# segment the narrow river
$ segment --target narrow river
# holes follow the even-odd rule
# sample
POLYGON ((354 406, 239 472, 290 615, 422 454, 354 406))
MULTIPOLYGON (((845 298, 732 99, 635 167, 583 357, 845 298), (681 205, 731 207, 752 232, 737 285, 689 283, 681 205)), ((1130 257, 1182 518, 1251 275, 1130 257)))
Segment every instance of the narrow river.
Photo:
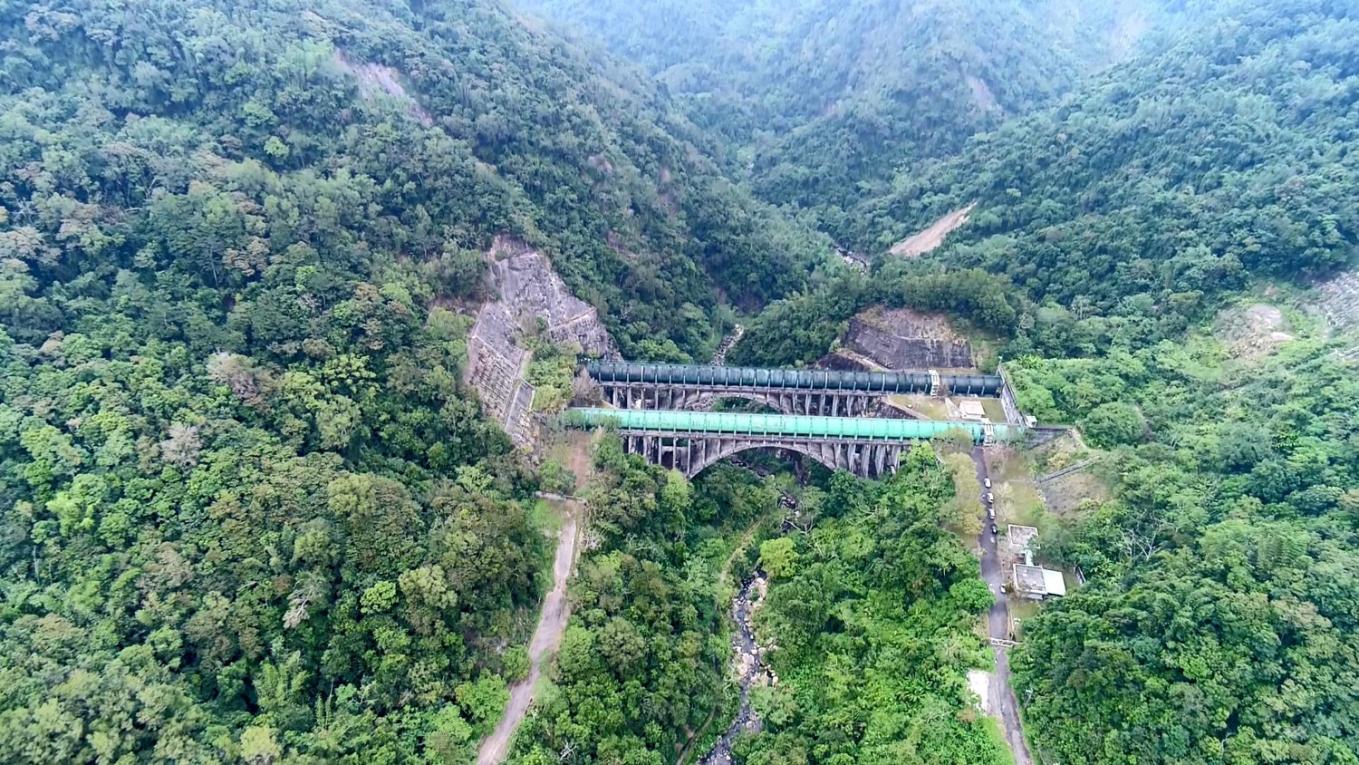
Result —
POLYGON ((767 683, 769 677, 761 659, 761 650, 756 640, 753 628, 753 614, 762 601, 767 590, 767 579, 761 572, 744 583, 733 603, 732 614, 736 627, 732 640, 735 666, 738 681, 740 703, 735 719, 710 751, 700 761, 700 765, 730 765, 732 761, 731 747, 735 739, 744 731, 759 731, 761 724, 750 703, 750 690, 756 683, 767 683))

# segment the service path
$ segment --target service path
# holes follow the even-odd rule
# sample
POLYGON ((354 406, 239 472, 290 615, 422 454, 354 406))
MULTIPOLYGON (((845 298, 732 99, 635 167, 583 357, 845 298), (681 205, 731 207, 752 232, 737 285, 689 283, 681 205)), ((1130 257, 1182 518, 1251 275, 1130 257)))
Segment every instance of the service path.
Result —
MULTIPOLYGON (((978 541, 982 552, 981 569, 983 578, 995 596, 995 602, 987 616, 988 635, 991 639, 995 662, 995 670, 988 674, 988 697, 983 706, 1000 723, 1003 735, 1017 765, 1031 765, 1032 761, 1023 732, 1017 701, 1011 685, 1011 678, 1006 645, 1010 639, 1008 605, 1003 591, 1004 573, 1000 561, 996 535, 990 533, 991 520, 985 517, 978 541)), ((982 446, 976 446, 971 453, 977 477, 983 496, 989 491, 983 484, 988 474, 982 446)))
POLYGON ((561 503, 564 510, 562 524, 558 534, 553 570, 553 586, 544 599, 536 626, 529 645, 530 670, 527 676, 510 688, 510 698, 503 716, 489 737, 483 741, 478 754, 477 765, 499 765, 506 757, 515 732, 524 718, 533 700, 533 695, 545 665, 555 654, 560 644, 569 616, 569 606, 566 589, 575 560, 580 512, 579 501, 567 499, 561 503))

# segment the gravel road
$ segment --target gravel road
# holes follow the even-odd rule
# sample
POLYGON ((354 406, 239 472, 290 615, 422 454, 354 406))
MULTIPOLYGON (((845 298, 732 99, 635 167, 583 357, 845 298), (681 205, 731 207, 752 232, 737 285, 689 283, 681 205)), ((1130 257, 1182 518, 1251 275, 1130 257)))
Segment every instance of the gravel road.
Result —
POLYGON ((506 758, 515 732, 522 721, 533 699, 533 693, 546 663, 555 653, 561 641, 569 616, 569 605, 566 595, 566 587, 574 564, 580 508, 575 500, 566 500, 563 504, 565 511, 558 537, 553 570, 553 586, 544 599, 536 626, 529 645, 530 670, 528 676, 511 687, 509 700, 504 714, 492 733, 482 744, 478 754, 477 765, 497 765, 506 758))

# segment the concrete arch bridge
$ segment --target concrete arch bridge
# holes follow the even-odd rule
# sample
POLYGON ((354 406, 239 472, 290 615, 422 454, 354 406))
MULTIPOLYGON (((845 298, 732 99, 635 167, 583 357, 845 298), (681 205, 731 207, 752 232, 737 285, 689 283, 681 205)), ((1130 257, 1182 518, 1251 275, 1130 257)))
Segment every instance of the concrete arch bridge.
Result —
POLYGON ((1008 425, 974 422, 763 414, 696 412, 672 410, 574 408, 564 414, 566 425, 579 428, 612 427, 619 433, 627 452, 640 454, 651 463, 672 468, 692 477, 716 462, 749 449, 776 448, 803 454, 834 470, 845 470, 866 478, 882 478, 895 472, 903 453, 915 443, 952 431, 964 431, 976 443, 1022 438, 1022 430, 1008 425))
POLYGON ((883 397, 901 394, 1000 397, 1005 383, 999 375, 943 374, 934 370, 886 372, 775 369, 690 365, 639 363, 620 361, 590 361, 584 366, 587 373, 600 388, 604 402, 621 409, 669 409, 702 410, 711 408, 712 402, 720 398, 739 398, 759 403, 784 414, 855 417, 869 414, 883 397))

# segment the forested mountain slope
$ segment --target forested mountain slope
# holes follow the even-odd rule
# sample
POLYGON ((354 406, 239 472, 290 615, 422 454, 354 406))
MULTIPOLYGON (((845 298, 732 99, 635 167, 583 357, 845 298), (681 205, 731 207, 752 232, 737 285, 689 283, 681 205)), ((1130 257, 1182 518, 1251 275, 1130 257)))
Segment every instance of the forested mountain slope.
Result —
POLYGON ((963 3, 956 0, 859 0, 831 3, 822 0, 671 3, 568 0, 523 0, 519 5, 601 42, 618 57, 641 65, 674 93, 694 121, 728 147, 733 171, 748 176, 753 189, 765 200, 809 209, 817 223, 843 243, 863 250, 871 243, 849 213, 862 199, 885 193, 894 170, 910 170, 923 159, 953 154, 971 135, 1068 93, 1083 75, 1130 55, 1178 16, 1166 4, 1149 0, 1108 5, 1051 0, 1040 2, 963 3))
POLYGON ((947 310, 999 336, 1024 409, 1043 421, 1075 423, 1104 456, 1115 499, 1094 502, 1043 529, 1043 556, 1084 570, 1089 583, 1026 621, 1012 664, 1031 742, 1045 763, 1353 763, 1359 756, 1359 483, 1359 373, 1342 351, 1354 343, 1306 313, 1310 278, 1355 265, 1359 238, 1355 137, 1359 132, 1359 61, 1353 55, 1359 12, 1350 2, 1234 2, 1164 52, 1119 66, 1062 104, 973 139, 959 157, 899 177, 887 203, 863 207, 880 248, 952 208, 976 200, 971 222, 921 261, 883 258, 868 277, 847 276, 814 292, 774 304, 754 321, 730 358, 772 363, 813 360, 830 345, 834 324, 873 301, 947 310), (1275 301, 1296 315, 1301 333, 1258 355, 1240 355, 1220 335, 1260 300, 1275 301))
MULTIPOLYGON (((736 359, 791 340, 790 320, 810 333, 817 313, 843 319, 869 301, 910 301, 969 316, 980 327, 1013 337, 1009 354, 1079 355, 1106 352, 1112 347, 1144 347, 1178 335, 1219 306, 1223 298, 1265 278, 1304 284, 1359 264, 1359 157, 1350 149, 1359 126, 1359 76, 1347 40, 1358 22, 1352 7, 1322 0, 1292 0, 1283 3, 1237 2, 1179 37, 1168 50, 1124 64, 1099 77, 1059 106, 1019 118, 971 140, 959 155, 900 172, 889 195, 860 203, 855 221, 879 252, 948 211, 976 202, 969 221, 927 257, 912 261, 883 254, 865 285, 850 279, 773 306, 750 329, 736 359), (1012 304, 1028 303, 1008 326, 995 309, 1001 295, 1012 304)), ((763 355, 787 363, 824 353, 823 330, 812 345, 763 355)))
POLYGON ((821 251, 728 184, 681 139, 685 126, 647 86, 601 80, 572 50, 487 3, 202 2, 0 4, 0 553, 0 760, 22 762, 279 760, 283 754, 323 761, 462 760, 503 703, 504 681, 522 671, 523 611, 536 603, 545 550, 526 507, 535 483, 459 381, 468 320, 455 309, 480 300, 483 250, 497 233, 518 236, 546 250, 572 287, 602 308, 626 352, 704 352, 714 341, 715 280, 737 301, 759 301, 800 285, 821 251))
POLYGON ((1042 419, 1079 422, 1093 441, 1114 450, 1118 496, 1049 534, 1048 554, 1083 567, 1092 583, 1029 622, 1013 665, 1033 740, 1046 759, 1063 762, 1338 763, 1359 759, 1359 681, 1355 675, 1359 637, 1359 441, 1359 374, 1328 348, 1324 328, 1261 359, 1235 358, 1204 325, 1226 299, 1264 280, 1306 281, 1355 263, 1359 226, 1354 138, 1359 127, 1359 66, 1352 52, 1359 14, 1352 4, 1299 0, 1235 4, 1218 20, 1160 55, 1123 66, 1061 107, 1006 126, 919 179, 904 179, 881 220, 925 219, 961 200, 978 201, 972 222, 930 258, 937 267, 977 266, 1007 278, 1038 303, 1015 327, 1011 357, 1035 350, 1064 359, 1023 358, 1011 367, 1024 407, 1042 419))
MULTIPOLYGON (((378 179, 374 195, 413 232, 390 243, 408 254, 424 256, 450 247, 481 248, 490 233, 512 233, 546 247, 571 287, 608 310, 625 346, 635 337, 671 336, 683 346, 691 329, 675 326, 686 303, 705 310, 713 304, 712 276, 738 301, 767 299, 796 286, 815 255, 802 238, 733 189, 682 140, 687 128, 645 82, 606 82, 552 36, 530 31, 488 4, 412 12, 399 4, 362 11, 346 6, 264 8, 256 22, 239 23, 228 8, 152 4, 122 14, 99 7, 13 5, 7 25, 16 44, 7 78, 12 97, 35 85, 51 93, 12 115, 18 121, 75 121, 73 111, 51 115, 40 111, 61 91, 89 113, 81 129, 149 133, 140 143, 131 135, 126 154, 101 161, 128 174, 118 204, 137 205, 149 194, 147 154, 149 140, 165 141, 164 151, 202 159, 203 153, 280 172, 347 172, 361 184, 379 168, 394 170, 378 179), (166 137, 154 117, 200 128, 196 135, 166 137), (102 83, 87 94, 71 79, 97 72, 102 83)), ((337 202, 341 214, 359 215, 369 198, 337 202)), ((32 160, 16 145, 13 165, 32 160)), ((56 133, 53 139, 73 143, 75 134, 56 133)))
POLYGON ((1061 317, 1060 337, 1040 337, 1037 346, 1054 351, 1084 350, 1114 334, 1135 342, 1149 342, 1182 329, 1221 292, 1241 288, 1258 276, 1306 280, 1345 266, 1359 254, 1359 158, 1351 149, 1359 124, 1359 74, 1349 42, 1359 20, 1349 4, 1294 0, 1281 3, 1235 3, 1220 19, 1187 35, 1166 52, 1116 68, 1061 106, 1009 124, 972 142, 960 156, 921 172, 902 172, 891 196, 862 208, 861 224, 874 231, 880 248, 962 202, 978 202, 970 222, 933 255, 937 261, 1003 273, 1038 300, 1060 303, 1071 312, 1061 317))

